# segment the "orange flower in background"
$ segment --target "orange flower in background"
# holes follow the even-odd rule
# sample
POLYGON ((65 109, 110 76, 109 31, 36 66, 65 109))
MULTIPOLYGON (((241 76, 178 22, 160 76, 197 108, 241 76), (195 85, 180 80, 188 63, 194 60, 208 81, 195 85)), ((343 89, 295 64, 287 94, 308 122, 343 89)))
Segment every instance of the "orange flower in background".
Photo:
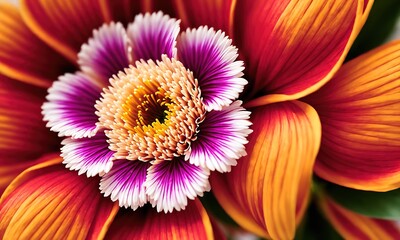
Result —
MULTIPOLYGON (((320 177, 336 184, 361 190, 386 191, 397 189, 400 185, 398 174, 400 166, 399 138, 400 132, 400 42, 389 43, 342 65, 351 45, 365 22, 373 1, 260 1, 205 1, 200 4, 196 1, 127 1, 87 0, 83 1, 53 0, 40 1, 22 0, 17 7, 2 2, 0 6, 0 109, 1 113, 0 130, 0 191, 4 191, 0 201, 0 238, 56 238, 103 238, 117 239, 134 238, 221 239, 222 235, 197 198, 184 204, 176 204, 173 213, 163 214, 147 205, 134 211, 122 209, 99 192, 100 177, 87 177, 65 168, 59 155, 61 140, 47 128, 40 111, 48 90, 59 76, 83 70, 78 54, 92 36, 93 31, 112 21, 119 22, 126 26, 140 13, 160 11, 181 20, 181 29, 205 26, 223 30, 232 39, 245 66, 244 77, 249 82, 239 97, 250 114, 252 133, 247 137, 246 156, 236 159, 245 153, 225 154, 230 163, 220 169, 231 169, 230 173, 211 173, 211 190, 227 213, 243 228, 262 237, 277 239, 292 239, 306 211, 310 196, 313 172, 320 177)), ((396 238, 400 232, 392 221, 372 219, 352 212, 342 207, 327 196, 318 197, 322 211, 345 238, 396 238)), ((181 163, 191 162, 197 167, 207 166, 212 171, 219 168, 205 159, 187 160, 190 151, 179 152, 181 163)), ((196 75, 197 66, 181 57, 178 38, 177 56, 199 81, 200 88, 208 89, 201 81, 203 75, 196 75)), ((128 195, 123 205, 134 208, 135 195, 128 195)), ((205 120, 212 112, 204 99, 205 120)), ((194 195, 207 191, 206 182, 194 195)), ((151 204, 158 192, 151 192, 151 204)), ((114 74, 128 66, 118 66, 114 74)), ((117 143, 109 149, 119 151, 117 143)), ((238 97, 232 96, 228 105, 238 97)), ((89 76, 96 78, 100 71, 89 76)), ((202 131, 210 134, 210 127, 202 131)), ((118 156, 127 156, 123 150, 118 156)))

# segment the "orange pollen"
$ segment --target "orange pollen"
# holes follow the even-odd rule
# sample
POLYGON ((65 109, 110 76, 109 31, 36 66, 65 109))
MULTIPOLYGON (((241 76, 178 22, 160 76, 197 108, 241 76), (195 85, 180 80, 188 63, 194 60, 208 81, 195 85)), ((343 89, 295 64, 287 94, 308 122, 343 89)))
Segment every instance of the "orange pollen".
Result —
POLYGON ((179 61, 163 56, 162 61, 153 62, 153 60, 136 62, 136 67, 131 66, 110 80, 111 86, 103 92, 100 100, 96 104, 97 114, 99 118, 98 124, 105 129, 105 133, 109 139, 110 149, 115 151, 115 158, 122 159, 148 161, 153 160, 171 160, 175 157, 183 155, 190 150, 191 141, 195 141, 198 131, 198 126, 205 118, 205 108, 202 102, 201 95, 197 80, 193 76, 192 72, 186 69, 179 61))

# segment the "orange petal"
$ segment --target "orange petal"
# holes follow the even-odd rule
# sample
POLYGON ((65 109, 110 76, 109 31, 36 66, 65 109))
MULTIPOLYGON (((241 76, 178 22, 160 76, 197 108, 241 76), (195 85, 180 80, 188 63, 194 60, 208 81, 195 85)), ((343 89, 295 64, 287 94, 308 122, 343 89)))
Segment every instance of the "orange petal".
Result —
POLYGON ((153 240, 164 239, 214 239, 212 226, 209 218, 205 210, 198 199, 190 202, 184 211, 175 211, 166 214, 157 212, 154 208, 150 208, 150 206, 141 208, 135 211, 128 210, 124 211, 120 211, 120 213, 112 224, 107 234, 106 239, 155 239, 153 240))
POLYGON ((330 82, 314 94, 310 96, 305 100, 315 107, 321 118, 323 133, 321 148, 315 168, 317 174, 327 180, 343 186, 364 190, 385 191, 400 188, 400 81, 400 40, 383 46, 359 57, 345 64, 330 82))
POLYGON ((238 160, 238 164, 230 173, 212 175, 211 184, 214 193, 221 205, 234 220, 239 223, 242 227, 263 237, 275 239, 292 239, 297 225, 301 218, 310 193, 312 171, 315 159, 319 146, 321 134, 320 122, 317 114, 313 108, 301 102, 295 101, 274 104, 254 109, 253 108, 251 117, 253 133, 249 137, 249 142, 246 147, 248 155, 238 160))
POLYGON ((395 221, 384 220, 372 218, 367 217, 350 211, 346 209, 339 205, 331 199, 325 196, 320 196, 320 205, 322 210, 328 219, 331 223, 342 236, 346 239, 394 239, 400 239, 400 228, 399 224, 395 221))
POLYGON ((10 79, 4 76, 0 75, 0 177, 0 194, 11 180, 19 174, 22 170, 33 165, 35 160, 43 154, 58 149, 59 142, 55 134, 50 133, 42 119, 41 110, 41 106, 45 97, 46 91, 40 88, 34 87, 18 81, 10 79))
POLYGON ((339 68, 344 60, 350 47, 363 24, 363 16, 364 0, 353 1, 343 0, 333 0, 321 1, 305 0, 266 1, 256 0, 252 1, 244 0, 237 0, 233 23, 234 30, 233 37, 246 63, 247 75, 252 81, 249 88, 251 97, 255 95, 267 95, 254 100, 247 106, 258 106, 273 102, 297 99, 315 91, 328 81, 339 68))
POLYGON ((16 6, 1 1, 0 6, 0 73, 12 78, 38 86, 48 88, 58 75, 71 68, 71 64, 63 57, 50 48, 33 34, 25 24, 16 6))
POLYGON ((22 16, 29 28, 41 39, 56 50, 72 61, 76 63, 78 53, 82 44, 86 42, 92 34, 92 31, 102 25, 106 19, 101 8, 100 4, 98 0, 83 0, 79 1, 59 0, 45 0, 41 1, 33 0, 20 0, 22 16))
POLYGON ((211 27, 213 27, 217 30, 222 30, 229 34, 229 29, 230 13, 232 5, 233 0, 210 0, 202 1, 200 5, 198 1, 175 0, 175 5, 177 10, 178 18, 182 20, 183 28, 189 27, 194 28, 204 25, 211 27))
POLYGON ((111 202, 111 200, 102 196, 98 188, 99 178, 87 178, 84 176, 78 176, 75 172, 69 171, 61 164, 62 159, 59 157, 54 157, 46 162, 32 167, 26 170, 15 179, 6 190, 0 201, 0 239, 68 239, 103 238, 107 230, 118 210, 118 205, 111 202))

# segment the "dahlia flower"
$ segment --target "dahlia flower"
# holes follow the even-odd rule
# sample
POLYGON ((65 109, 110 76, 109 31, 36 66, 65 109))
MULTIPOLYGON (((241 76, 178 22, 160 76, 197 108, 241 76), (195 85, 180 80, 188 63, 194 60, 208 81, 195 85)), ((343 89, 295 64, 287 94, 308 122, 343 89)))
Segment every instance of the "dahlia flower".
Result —
MULTIPOLYGON (((224 237, 214 219, 209 216, 199 200, 203 193, 211 190, 227 213, 244 229, 262 237, 276 239, 291 239, 304 216, 310 201, 313 174, 326 181, 349 188, 380 192, 395 190, 400 186, 398 141, 400 133, 400 42, 389 43, 342 65, 351 46, 366 20, 373 1, 311 1, 206 1, 202 2, 174 0, 163 1, 51 0, 21 0, 18 7, 4 3, 0 3, 0 76, 1 80, 0 169, 0 239, 84 239, 88 238, 125 239, 220 239, 224 237)), ((400 230, 394 221, 367 216, 350 210, 340 204, 321 186, 313 200, 319 203, 320 210, 344 238, 399 238, 400 230)))

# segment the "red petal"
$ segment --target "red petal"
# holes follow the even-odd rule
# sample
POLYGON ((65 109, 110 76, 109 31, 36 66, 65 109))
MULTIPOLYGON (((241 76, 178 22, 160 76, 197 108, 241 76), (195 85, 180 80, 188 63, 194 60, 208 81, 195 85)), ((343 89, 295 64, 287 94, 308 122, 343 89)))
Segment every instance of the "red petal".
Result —
POLYGON ((0 194, 9 183, 14 178, 23 170, 28 167, 32 166, 37 158, 44 154, 58 149, 59 142, 55 134, 50 133, 42 119, 41 110, 41 104, 44 102, 45 90, 16 81, 0 75, 0 172, 0 194))
POLYGON ((86 42, 92 34, 93 30, 101 26, 105 20, 99 1, 95 0, 83 0, 79 1, 59 0, 45 0, 41 1, 33 0, 21 0, 21 13, 26 23, 33 32, 42 40, 69 59, 75 62, 79 51, 82 44, 86 42))
POLYGON ((249 88, 254 90, 249 95, 265 94, 269 95, 255 100, 250 105, 254 106, 274 102, 300 98, 318 89, 329 80, 342 64, 349 49, 363 23, 363 0, 356 1, 338 0, 320 1, 306 0, 266 1, 256 0, 252 1, 238 0, 236 4, 234 23, 234 32, 233 37, 245 61, 248 77, 253 81, 249 88))
POLYGON ((213 229, 209 218, 205 210, 198 199, 194 201, 191 201, 184 211, 176 211, 167 214, 159 213, 154 209, 144 207, 134 211, 123 211, 116 217, 107 234, 106 239, 148 239, 150 238, 155 240, 160 239, 213 239, 213 229))
POLYGON ((102 197, 98 188, 98 178, 87 178, 83 176, 79 176, 74 172, 66 170, 64 166, 60 164, 62 160, 60 157, 55 157, 49 161, 35 166, 28 169, 18 176, 6 190, 0 201, 0 239, 80 239, 91 238, 95 239, 104 237, 105 233, 118 210, 118 206, 113 204, 108 198, 102 197))
POLYGON ((11 78, 38 86, 47 88, 58 76, 71 67, 71 64, 64 58, 49 47, 34 35, 24 23, 18 10, 14 5, 2 2, 0 6, 0 72, 5 75, 11 78))
POLYGON ((382 46, 345 64, 330 82, 306 100, 314 106, 321 118, 323 133, 321 148, 315 168, 316 172, 320 177, 340 185, 364 190, 387 191, 400 187, 400 80, 400 41, 382 46))
POLYGON ((346 239, 400 239, 400 228, 397 222, 393 221, 370 218, 350 211, 344 208, 336 203, 331 199, 325 196, 320 198, 320 205, 323 211, 328 219, 340 234, 346 239))
POLYGON ((290 239, 294 237, 296 226, 301 218, 308 200, 311 184, 312 171, 320 140, 321 132, 319 119, 314 109, 306 104, 297 101, 273 104, 259 108, 253 109, 251 117, 253 133, 249 135, 249 142, 246 146, 247 156, 238 160, 238 164, 230 173, 212 175, 211 187, 216 197, 228 214, 244 228, 263 237, 275 239, 290 239))

